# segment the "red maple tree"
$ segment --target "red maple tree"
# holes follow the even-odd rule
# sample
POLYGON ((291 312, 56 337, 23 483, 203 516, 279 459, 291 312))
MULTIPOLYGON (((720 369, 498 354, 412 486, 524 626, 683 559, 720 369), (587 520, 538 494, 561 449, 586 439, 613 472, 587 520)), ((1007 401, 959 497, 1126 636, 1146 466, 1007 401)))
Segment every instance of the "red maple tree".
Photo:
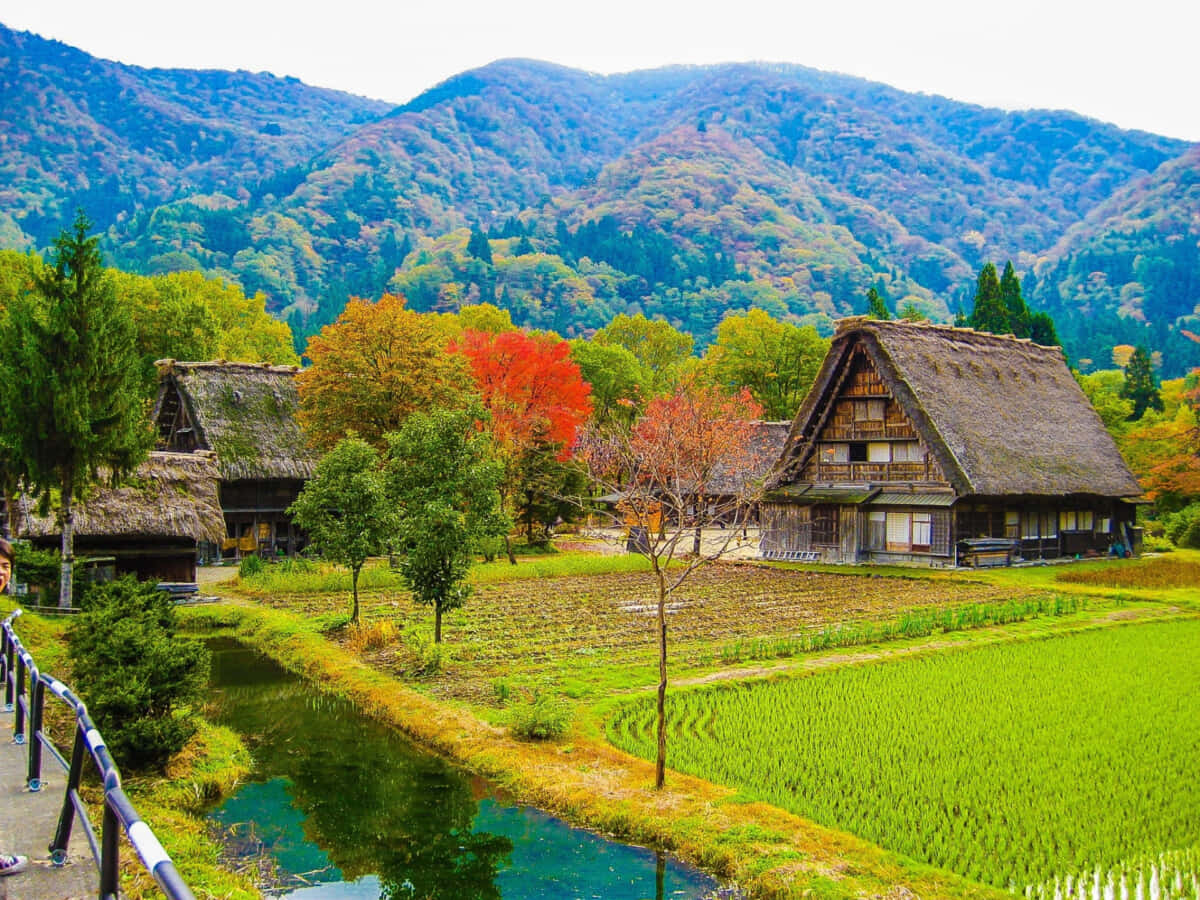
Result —
POLYGON ((539 440, 558 446, 560 459, 568 458, 577 432, 591 414, 590 387, 582 378, 580 367, 571 360, 569 344, 561 339, 518 331, 496 333, 468 330, 450 347, 465 357, 484 406, 492 416, 488 427, 502 452, 517 453, 539 440))

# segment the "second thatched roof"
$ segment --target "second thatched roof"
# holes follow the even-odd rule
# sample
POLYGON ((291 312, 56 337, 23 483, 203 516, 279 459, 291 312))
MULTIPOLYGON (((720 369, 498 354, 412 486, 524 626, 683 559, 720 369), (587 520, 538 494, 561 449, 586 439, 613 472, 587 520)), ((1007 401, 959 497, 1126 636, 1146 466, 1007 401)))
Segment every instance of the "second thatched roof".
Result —
POLYGON ((181 402, 187 406, 200 448, 215 451, 222 480, 307 479, 312 476, 316 457, 307 445, 295 415, 300 407, 294 367, 247 363, 215 362, 183 362, 162 359, 159 363, 160 389, 154 412, 157 421, 170 391, 176 391, 181 402))
MULTIPOLYGON (((137 470, 127 484, 114 488, 97 488, 87 500, 75 506, 75 528, 77 536, 129 539, 182 538, 218 543, 225 537, 225 522, 218 496, 218 470, 212 454, 204 452, 189 454, 154 452, 137 470)), ((27 537, 47 537, 61 534, 61 527, 53 516, 36 516, 29 504, 22 504, 25 508, 17 531, 27 537)))

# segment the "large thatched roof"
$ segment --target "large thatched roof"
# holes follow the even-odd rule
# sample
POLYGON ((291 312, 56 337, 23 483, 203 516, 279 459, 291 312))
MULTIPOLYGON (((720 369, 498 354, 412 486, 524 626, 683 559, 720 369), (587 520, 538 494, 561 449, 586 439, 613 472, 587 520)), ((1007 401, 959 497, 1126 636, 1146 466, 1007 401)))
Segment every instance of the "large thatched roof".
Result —
POLYGON ((1029 341, 929 323, 890 322, 856 318, 840 321, 831 347, 813 387, 793 425, 781 464, 771 478, 772 487, 790 482, 811 453, 823 398, 836 389, 837 377, 855 349, 861 347, 915 426, 959 495, 998 496, 1020 494, 1052 496, 1087 495, 1130 497, 1141 495, 1140 488, 1101 421, 1069 371, 1060 347, 1042 347, 1029 341))
POLYGON ((154 416, 158 420, 165 400, 174 389, 187 408, 196 433, 198 447, 215 451, 222 480, 257 479, 308 479, 312 474, 316 458, 307 446, 296 418, 299 402, 294 367, 262 364, 218 362, 182 362, 162 359, 159 363, 160 388, 154 416))
MULTIPOLYGON (((113 538, 187 538, 219 542, 225 537, 225 523, 218 497, 218 471, 212 454, 204 452, 189 454, 153 452, 127 484, 116 488, 97 488, 87 500, 75 506, 75 523, 77 536, 113 538)), ((18 531, 26 537, 47 537, 62 534, 54 516, 38 517, 29 503, 21 503, 22 513, 18 531)))

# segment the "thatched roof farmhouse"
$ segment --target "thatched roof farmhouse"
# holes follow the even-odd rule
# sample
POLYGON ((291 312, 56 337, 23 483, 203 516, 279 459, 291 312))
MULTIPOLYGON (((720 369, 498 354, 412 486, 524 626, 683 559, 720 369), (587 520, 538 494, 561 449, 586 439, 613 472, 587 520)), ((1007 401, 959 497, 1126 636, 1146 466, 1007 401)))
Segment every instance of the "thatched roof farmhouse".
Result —
POLYGON ((229 534, 223 545, 225 551, 278 553, 295 551, 303 538, 285 514, 305 480, 312 475, 316 457, 307 446, 296 418, 299 402, 294 367, 264 364, 162 360, 158 364, 160 383, 154 410, 159 449, 178 452, 213 451, 220 476, 220 495, 229 534))
POLYGON ((1142 492, 1102 423, 1067 368, 1061 349, 950 326, 853 318, 842 320, 812 389, 792 425, 784 450, 768 482, 764 553, 835 561, 902 560, 947 564, 1123 551, 1133 542, 1134 501, 1142 492))
MULTIPOLYGON (((213 454, 205 452, 190 454, 153 452, 126 483, 114 488, 98 487, 75 509, 76 553, 82 556, 115 556, 117 575, 133 573, 142 579, 190 582, 195 580, 197 548, 202 541, 217 545, 225 538, 225 522, 218 498, 218 472, 213 454)), ((18 533, 42 546, 57 547, 61 540, 61 528, 54 516, 38 516, 31 502, 19 502, 18 533)))

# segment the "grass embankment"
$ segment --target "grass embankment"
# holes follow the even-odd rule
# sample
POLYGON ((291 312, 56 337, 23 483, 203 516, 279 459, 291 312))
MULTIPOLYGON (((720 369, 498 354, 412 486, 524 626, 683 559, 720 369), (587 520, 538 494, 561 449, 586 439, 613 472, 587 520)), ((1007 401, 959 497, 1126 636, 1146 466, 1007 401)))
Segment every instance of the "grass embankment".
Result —
MULTIPOLYGON (((262 896, 252 881, 222 867, 219 861, 220 846, 209 837, 204 815, 207 806, 233 789, 251 770, 248 752, 234 731, 202 721, 200 730, 171 762, 163 775, 123 775, 123 786, 140 816, 149 824, 197 897, 248 900, 262 896)), ((25 613, 16 620, 14 629, 43 672, 51 673, 71 686, 65 634, 69 619, 25 613)), ((122 896, 135 900, 161 897, 161 892, 124 839, 121 848, 122 896)), ((48 693, 46 729, 69 757, 74 734, 73 713, 48 693)), ((89 770, 83 791, 95 816, 94 826, 99 829, 102 791, 89 770)), ((0 620, 15 607, 7 597, 0 597, 0 620)), ((58 765, 47 755, 43 761, 48 773, 58 765)), ((85 836, 77 830, 72 840, 83 841, 85 836)), ((62 785, 61 776, 52 780, 62 785)))
POLYGON ((742 801, 732 790, 673 773, 664 792, 653 790, 653 767, 599 740, 577 735, 572 741, 549 744, 516 740, 503 729, 485 722, 459 703, 439 702, 366 663, 322 637, 313 618, 278 609, 214 606, 189 609, 186 620, 191 628, 229 629, 243 642, 266 653, 324 689, 346 697, 364 711, 497 782, 523 800, 561 814, 574 822, 640 842, 668 848, 725 878, 731 878, 758 897, 775 898, 876 896, 903 884, 924 897, 984 898, 1001 896, 991 889, 906 859, 847 834, 823 828, 768 804, 742 801))

